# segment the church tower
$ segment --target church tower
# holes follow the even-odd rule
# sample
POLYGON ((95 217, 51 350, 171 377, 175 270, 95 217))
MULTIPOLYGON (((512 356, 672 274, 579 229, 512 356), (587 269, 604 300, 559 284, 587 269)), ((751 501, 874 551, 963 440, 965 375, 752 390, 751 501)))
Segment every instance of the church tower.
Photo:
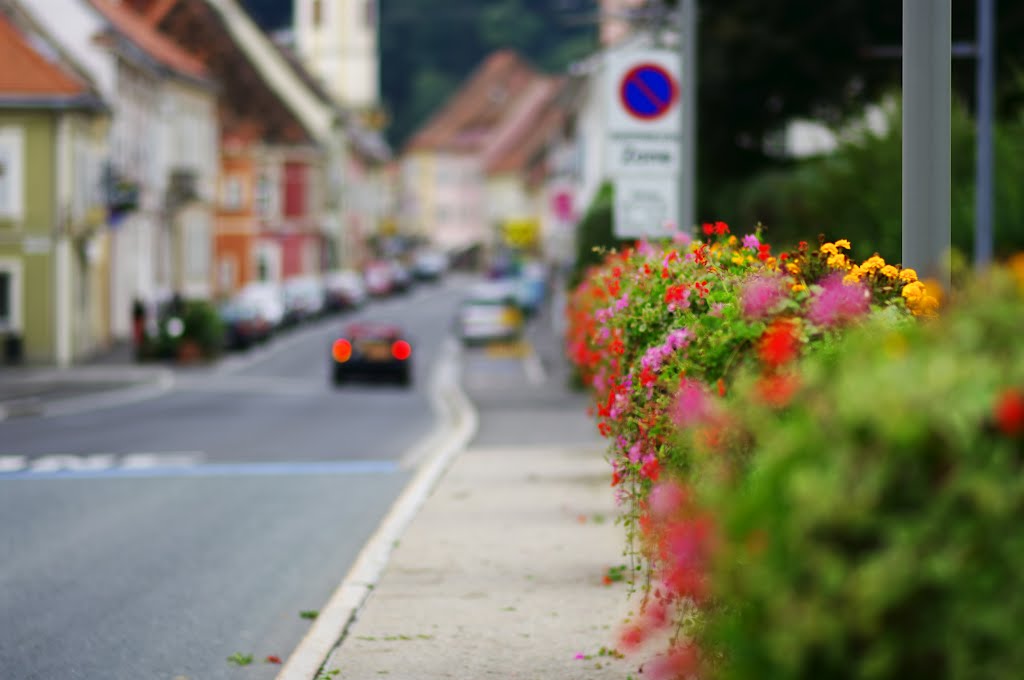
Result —
POLYGON ((341 107, 371 113, 379 108, 378 0, 293 0, 293 25, 295 48, 304 65, 321 80, 327 90, 341 107))

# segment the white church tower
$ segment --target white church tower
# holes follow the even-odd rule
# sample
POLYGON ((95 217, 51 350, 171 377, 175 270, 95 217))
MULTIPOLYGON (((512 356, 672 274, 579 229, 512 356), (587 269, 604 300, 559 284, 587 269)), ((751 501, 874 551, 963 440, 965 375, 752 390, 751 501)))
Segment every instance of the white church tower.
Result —
POLYGON ((378 0, 293 0, 293 25, 295 49, 306 67, 321 80, 327 90, 341 107, 368 112, 375 111, 379 106, 378 0))

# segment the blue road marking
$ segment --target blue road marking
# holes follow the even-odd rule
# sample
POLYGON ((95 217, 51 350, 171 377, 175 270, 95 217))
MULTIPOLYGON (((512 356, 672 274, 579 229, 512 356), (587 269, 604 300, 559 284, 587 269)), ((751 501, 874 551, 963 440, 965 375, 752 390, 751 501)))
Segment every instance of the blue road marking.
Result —
POLYGON ((393 461, 353 460, 355 461, 242 463, 206 464, 192 466, 177 466, 142 468, 112 468, 96 470, 21 471, 0 473, 0 480, 53 479, 89 479, 205 477, 252 476, 346 475, 375 474, 392 474, 400 471, 399 462, 393 461))

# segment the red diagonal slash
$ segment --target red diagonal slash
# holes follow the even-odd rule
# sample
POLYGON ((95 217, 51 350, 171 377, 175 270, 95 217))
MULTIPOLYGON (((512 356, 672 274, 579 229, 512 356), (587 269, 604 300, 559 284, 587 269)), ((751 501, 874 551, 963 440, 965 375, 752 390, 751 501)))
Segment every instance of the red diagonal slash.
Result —
POLYGON ((662 101, 639 76, 639 74, 635 74, 626 82, 632 84, 639 88, 643 94, 647 97, 660 109, 668 108, 666 102, 662 101))

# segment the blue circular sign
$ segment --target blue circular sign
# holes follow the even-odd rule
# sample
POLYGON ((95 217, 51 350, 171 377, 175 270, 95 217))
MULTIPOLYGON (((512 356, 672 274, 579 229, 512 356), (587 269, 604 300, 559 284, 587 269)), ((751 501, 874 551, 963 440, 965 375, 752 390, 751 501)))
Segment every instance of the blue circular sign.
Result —
POLYGON ((630 69, 622 79, 620 87, 620 98, 625 109, 630 115, 643 120, 656 120, 670 111, 678 96, 678 86, 670 73, 659 64, 645 63, 630 69))

